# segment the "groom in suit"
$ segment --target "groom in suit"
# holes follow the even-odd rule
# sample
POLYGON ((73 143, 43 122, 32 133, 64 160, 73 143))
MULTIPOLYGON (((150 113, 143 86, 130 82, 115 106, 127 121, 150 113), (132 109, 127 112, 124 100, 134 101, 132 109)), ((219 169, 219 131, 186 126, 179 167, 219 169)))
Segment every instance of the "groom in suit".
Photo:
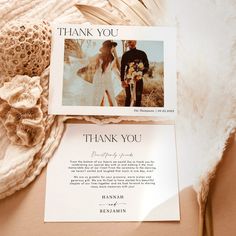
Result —
MULTIPOLYGON (((122 87, 125 88, 126 94, 125 106, 130 106, 131 102, 131 96, 130 83, 127 82, 127 74, 130 68, 130 65, 136 63, 141 63, 143 66, 142 73, 142 77, 147 72, 149 68, 149 64, 147 56, 145 52, 137 49, 136 46, 137 42, 134 40, 128 40, 127 45, 128 43, 129 50, 123 54, 121 61, 121 77, 122 87)), ((136 97, 134 106, 140 107, 141 105, 142 96, 143 88, 143 80, 142 78, 138 80, 136 80, 136 97)))

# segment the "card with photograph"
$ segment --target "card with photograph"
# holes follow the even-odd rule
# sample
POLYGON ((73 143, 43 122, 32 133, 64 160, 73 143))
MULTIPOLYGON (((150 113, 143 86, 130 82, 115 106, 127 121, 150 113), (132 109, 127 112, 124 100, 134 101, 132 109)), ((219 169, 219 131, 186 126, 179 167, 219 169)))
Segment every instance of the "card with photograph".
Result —
POLYGON ((49 113, 53 114, 76 115, 95 115, 150 116, 175 117, 176 113, 176 61, 175 28, 166 27, 113 26, 70 25, 53 25, 52 50, 50 74, 49 105, 49 113))

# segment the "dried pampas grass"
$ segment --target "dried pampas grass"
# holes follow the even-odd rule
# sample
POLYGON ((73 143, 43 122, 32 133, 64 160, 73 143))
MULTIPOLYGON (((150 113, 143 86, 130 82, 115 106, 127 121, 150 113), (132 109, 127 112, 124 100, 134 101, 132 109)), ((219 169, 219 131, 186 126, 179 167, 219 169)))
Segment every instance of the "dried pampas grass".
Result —
POLYGON ((91 6, 79 4, 76 4, 76 6, 90 22, 96 24, 108 24, 112 25, 117 24, 121 25, 126 23, 125 22, 122 18, 118 17, 110 12, 110 11, 95 6, 91 6))

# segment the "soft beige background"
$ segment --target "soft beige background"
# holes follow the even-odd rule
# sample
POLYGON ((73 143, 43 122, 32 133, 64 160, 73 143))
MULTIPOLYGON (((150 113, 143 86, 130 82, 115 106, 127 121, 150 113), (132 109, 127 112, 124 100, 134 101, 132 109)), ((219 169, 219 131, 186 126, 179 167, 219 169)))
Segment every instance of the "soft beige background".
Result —
MULTIPOLYGON (((128 223, 44 223, 44 206, 45 190, 46 170, 45 168, 41 175, 31 184, 27 188, 20 191, 8 198, 0 201, 0 236, 39 236, 43 235, 52 236, 101 236, 107 235, 122 236, 152 236, 156 235, 167 236, 198 236, 198 207, 195 193, 191 188, 186 189, 180 193, 181 215, 181 222, 162 222, 128 223)), ((218 171, 215 182, 213 183, 212 194, 213 216, 214 236, 236 236, 236 226, 235 222, 236 216, 236 170, 236 139, 234 136, 230 142, 228 148, 225 153, 225 157, 218 171)))

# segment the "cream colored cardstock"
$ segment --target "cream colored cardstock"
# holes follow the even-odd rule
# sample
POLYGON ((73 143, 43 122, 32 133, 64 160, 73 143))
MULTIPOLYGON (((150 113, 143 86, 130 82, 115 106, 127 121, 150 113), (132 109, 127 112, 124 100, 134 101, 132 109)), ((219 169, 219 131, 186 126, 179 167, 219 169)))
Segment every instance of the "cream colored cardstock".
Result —
MULTIPOLYGON (((139 116, 155 116, 169 118, 174 118, 177 112, 176 91, 176 29, 173 27, 160 27, 99 25, 84 25, 56 24, 52 24, 52 48, 50 70, 49 103, 49 113, 63 115, 94 115, 139 116), (123 95, 125 89, 121 87, 121 79, 119 73, 121 73, 121 68, 114 69, 114 64, 108 78, 95 73, 99 70, 98 62, 96 72, 94 71, 92 59, 99 55, 103 42, 110 40, 116 43, 117 61, 121 64, 122 57, 125 53, 124 48, 128 40, 137 40, 136 48, 146 53, 149 63, 149 69, 153 68, 154 73, 161 73, 159 77, 146 74, 143 79, 143 93, 141 106, 125 106, 125 101, 119 102, 123 95), (104 90, 104 98, 103 102, 96 102, 103 87, 109 95, 107 97, 104 90), (84 80, 81 70, 85 70, 88 75, 92 77, 90 82, 84 80), (152 88, 148 97, 145 104, 144 91, 149 88, 152 88), (109 105, 108 98, 109 96, 113 105, 109 105), (163 104, 159 104, 158 100, 163 100, 163 104), (163 84, 159 90, 160 84, 156 85, 157 82, 163 84), (153 95, 159 93, 158 99, 153 95), (98 87, 101 87, 101 91, 98 92, 98 87), (66 40, 71 42, 66 44, 66 40), (98 86, 96 81, 100 81, 98 86), (162 68, 159 72, 160 67, 162 68)), ((108 65, 107 73, 111 70, 108 65)), ((134 87, 133 91, 137 90, 134 87)))
POLYGON ((86 222, 101 221, 176 221, 180 220, 179 206, 177 164, 176 156, 175 133, 175 125, 117 125, 67 124, 67 128, 63 137, 60 145, 53 158, 49 163, 47 171, 47 177, 45 211, 45 222, 71 222, 82 221, 86 222))

